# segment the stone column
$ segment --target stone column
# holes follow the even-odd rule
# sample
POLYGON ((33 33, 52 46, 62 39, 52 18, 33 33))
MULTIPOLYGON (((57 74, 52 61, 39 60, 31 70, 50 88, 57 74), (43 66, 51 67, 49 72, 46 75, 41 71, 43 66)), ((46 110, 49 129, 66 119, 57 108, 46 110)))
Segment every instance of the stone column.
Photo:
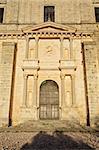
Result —
POLYGON ((29 48, 29 39, 30 38, 26 37, 26 51, 25 58, 28 58, 29 48))
POLYGON ((63 48, 63 41, 64 39, 62 35, 60 38, 60 59, 63 60, 64 53, 63 48))
POLYGON ((27 79, 28 77, 25 73, 24 78, 24 84, 23 97, 23 101, 22 106, 25 107, 27 106, 27 79))
POLYGON ((37 35, 35 38, 35 44, 36 42, 35 47, 35 59, 38 59, 38 47, 39 37, 37 35))
POLYGON ((73 39, 71 38, 69 39, 70 45, 70 60, 74 59, 73 58, 73 39))
POLYGON ((63 106, 65 99, 65 75, 63 74, 61 74, 61 106, 63 106))

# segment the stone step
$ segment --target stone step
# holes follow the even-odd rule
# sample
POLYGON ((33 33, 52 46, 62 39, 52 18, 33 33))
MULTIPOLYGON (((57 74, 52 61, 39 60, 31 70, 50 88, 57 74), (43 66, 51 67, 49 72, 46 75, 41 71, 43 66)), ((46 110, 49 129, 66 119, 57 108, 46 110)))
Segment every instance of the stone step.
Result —
POLYGON ((70 132, 94 132, 94 129, 90 128, 91 127, 82 126, 78 123, 71 122, 67 121, 59 120, 44 120, 40 121, 42 120, 36 121, 31 120, 26 122, 13 127, 6 128, 2 128, 1 127, 0 132, 6 131, 4 132, 11 132, 9 131, 14 132, 34 132, 47 131, 51 132, 55 131, 70 132))
POLYGON ((30 120, 30 121, 23 123, 15 127, 13 127, 17 132, 17 130, 20 131, 24 131, 22 132, 27 131, 27 132, 31 131, 29 132, 38 131, 36 132, 41 131, 52 131, 50 132, 58 130, 59 131, 85 131, 85 128, 81 126, 80 125, 80 124, 67 121, 57 120, 44 120, 34 121, 30 120))

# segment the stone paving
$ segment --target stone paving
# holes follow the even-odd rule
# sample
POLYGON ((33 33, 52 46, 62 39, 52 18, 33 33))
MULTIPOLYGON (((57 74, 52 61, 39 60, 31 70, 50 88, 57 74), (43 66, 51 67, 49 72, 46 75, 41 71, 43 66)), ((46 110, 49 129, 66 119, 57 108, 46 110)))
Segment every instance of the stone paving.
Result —
POLYGON ((29 121, 25 123, 21 124, 20 124, 17 126, 12 127, 8 127, 0 128, 0 150, 73 150, 71 149, 77 150, 79 149, 84 150, 88 149, 88 150, 92 149, 96 149, 99 150, 99 128, 92 128, 84 126, 82 126, 76 123, 72 124, 70 123, 72 122, 56 121, 50 121, 50 120, 46 122, 44 121, 29 121))
POLYGON ((89 149, 87 150, 94 149, 99 150, 99 134, 98 132, 94 133, 75 132, 67 132, 57 131, 51 132, 42 131, 38 132, 4 132, 0 133, 0 150, 72 150, 72 149, 76 150, 80 149, 82 150, 89 149))

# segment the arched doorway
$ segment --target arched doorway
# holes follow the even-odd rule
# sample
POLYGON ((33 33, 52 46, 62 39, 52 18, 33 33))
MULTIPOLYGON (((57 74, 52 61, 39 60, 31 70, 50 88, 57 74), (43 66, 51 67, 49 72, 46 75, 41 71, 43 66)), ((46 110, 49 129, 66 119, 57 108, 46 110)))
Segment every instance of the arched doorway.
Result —
POLYGON ((56 82, 51 80, 45 80, 47 81, 43 81, 40 87, 40 100, 39 105, 40 105, 39 109, 40 107, 39 115, 40 119, 59 119, 59 88, 56 82))

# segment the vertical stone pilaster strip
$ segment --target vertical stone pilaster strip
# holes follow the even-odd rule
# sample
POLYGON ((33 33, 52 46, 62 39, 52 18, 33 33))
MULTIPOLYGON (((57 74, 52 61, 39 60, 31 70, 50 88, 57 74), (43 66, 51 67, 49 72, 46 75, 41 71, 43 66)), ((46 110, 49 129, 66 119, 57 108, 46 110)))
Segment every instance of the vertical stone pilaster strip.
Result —
POLYGON ((15 43, 13 42, 3 42, 2 45, 1 61, 0 66, 1 76, 0 81, 1 79, 0 84, 1 84, 0 89, 0 102, 2 107, 0 107, 1 112, 2 112, 0 116, 0 118, 3 125, 4 123, 5 127, 7 124, 7 127, 9 123, 9 119, 10 115, 9 115, 12 110, 10 112, 10 106, 13 104, 11 104, 13 100, 12 94, 13 90, 12 91, 13 79, 13 73, 15 53, 15 43))
POLYGON ((70 58, 68 59, 72 60, 73 58, 73 39, 71 38, 69 39, 70 45, 70 58))
POLYGON ((99 98, 98 94, 99 96, 98 87, 99 83, 97 82, 99 81, 98 74, 98 62, 97 49, 96 42, 94 41, 85 41, 82 46, 83 58, 84 75, 85 79, 85 90, 86 102, 87 118, 87 125, 95 125, 99 120, 97 117, 99 115, 98 111, 99 113, 99 109, 98 102, 99 98))
POLYGON ((24 76, 24 84, 23 97, 23 102, 22 107, 26 107, 27 105, 27 78, 28 78, 26 74, 24 76))
POLYGON ((33 106, 36 107, 37 107, 37 75, 34 75, 34 97, 33 102, 34 100, 33 106))
POLYGON ((65 75, 61 75, 61 106, 63 106, 65 99, 65 75))
POLYGON ((35 59, 38 59, 38 47, 39 37, 37 35, 35 38, 35 59))
POLYGON ((75 95, 75 76, 73 74, 71 77, 71 82, 72 86, 71 84, 72 90, 72 106, 76 105, 75 98, 76 100, 75 95))
POLYGON ((30 38, 26 37, 26 51, 25 58, 27 59, 28 58, 29 48, 29 39, 30 38))
POLYGON ((60 57, 62 61, 64 57, 63 46, 63 41, 64 39, 62 35, 60 38, 60 57))

